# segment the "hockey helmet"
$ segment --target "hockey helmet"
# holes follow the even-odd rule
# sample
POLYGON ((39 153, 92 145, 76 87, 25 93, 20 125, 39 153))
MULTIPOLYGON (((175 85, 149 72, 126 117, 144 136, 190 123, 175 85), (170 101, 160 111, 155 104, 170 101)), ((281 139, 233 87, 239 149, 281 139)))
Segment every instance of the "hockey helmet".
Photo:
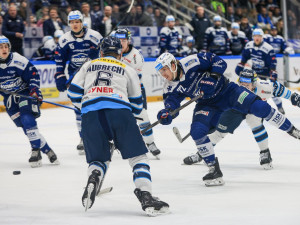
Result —
POLYGON ((126 39, 130 40, 131 38, 131 33, 129 29, 127 28, 120 28, 116 30, 114 34, 114 36, 120 39, 126 39))
POLYGON ((112 36, 108 36, 103 39, 101 45, 101 51, 104 53, 102 54, 113 53, 120 55, 121 54, 122 46, 119 38, 112 36))
POLYGON ((163 75, 160 72, 161 69, 166 66, 171 70, 171 72, 176 72, 177 70, 176 58, 170 53, 164 53, 160 55, 155 62, 155 68, 158 74, 163 75), (172 69, 172 62, 175 63, 175 67, 176 66, 174 71, 172 69))
POLYGON ((234 29, 240 29, 240 28, 239 24, 234 22, 234 23, 231 24, 231 28, 234 29))
POLYGON ((218 15, 217 15, 213 17, 213 22, 220 21, 218 22, 222 22, 222 18, 218 15))
POLYGON ((257 74, 253 70, 249 68, 246 68, 244 69, 240 72, 239 79, 238 78, 239 83, 250 83, 255 84, 257 80, 257 74))
POLYGON ((263 36, 264 34, 263 30, 259 28, 257 28, 253 30, 252 36, 258 35, 263 36))
POLYGON ((11 44, 8 38, 3 35, 0 35, 0 44, 8 44, 9 50, 11 50, 11 44))
POLYGON ((49 35, 50 36, 44 36, 42 40, 42 43, 45 44, 48 40, 53 39, 53 37, 49 35))
POLYGON ((193 43, 194 45, 195 41, 194 38, 192 37, 194 36, 188 36, 186 39, 186 43, 193 43))
POLYGON ((167 15, 165 21, 168 22, 175 22, 175 20, 174 16, 170 15, 167 15))
POLYGON ((70 21, 75 20, 81 20, 82 23, 83 21, 83 17, 80 11, 76 10, 75 11, 71 11, 68 15, 68 24, 70 24, 70 21))
POLYGON ((56 30, 54 34, 55 39, 56 38, 59 38, 65 33, 61 30, 56 30))

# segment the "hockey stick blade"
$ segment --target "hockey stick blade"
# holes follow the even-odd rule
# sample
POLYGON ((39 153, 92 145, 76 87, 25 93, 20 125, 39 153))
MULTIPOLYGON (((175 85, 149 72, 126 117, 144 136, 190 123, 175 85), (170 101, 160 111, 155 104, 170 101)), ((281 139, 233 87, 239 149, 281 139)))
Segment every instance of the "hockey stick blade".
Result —
POLYGON ((184 142, 182 140, 182 139, 181 135, 177 127, 173 127, 173 132, 180 143, 184 142))
POLYGON ((104 194, 109 193, 113 190, 113 187, 107 187, 109 188, 105 188, 101 190, 100 191, 97 196, 98 197, 99 197, 104 194))

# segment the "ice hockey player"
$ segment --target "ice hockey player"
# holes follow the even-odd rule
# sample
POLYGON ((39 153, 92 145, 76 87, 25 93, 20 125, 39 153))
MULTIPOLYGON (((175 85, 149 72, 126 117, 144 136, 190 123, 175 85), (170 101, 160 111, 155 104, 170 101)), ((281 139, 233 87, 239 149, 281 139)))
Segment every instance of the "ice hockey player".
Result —
POLYGON ((275 54, 282 53, 280 54, 285 54, 289 55, 290 54, 294 54, 294 52, 293 48, 287 46, 286 42, 283 37, 277 34, 278 33, 277 30, 276 26, 271 26, 270 34, 266 34, 265 33, 264 40, 273 47, 275 54))
POLYGON ((171 15, 167 15, 165 20, 167 24, 167 27, 163 27, 160 32, 160 38, 159 42, 160 54, 167 52, 171 53, 175 56, 180 56, 179 51, 180 53, 181 48, 181 44, 182 36, 179 32, 175 26, 175 18, 171 15))
MULTIPOLYGON (((253 41, 248 42, 245 47, 242 53, 242 57, 241 61, 237 66, 235 71, 238 75, 243 69, 248 60, 252 60, 252 68, 260 78, 265 80, 269 77, 270 79, 277 80, 278 76, 276 69, 277 63, 276 56, 273 47, 263 40, 264 31, 258 28, 253 31, 252 37, 253 35, 253 41)), ((278 109, 282 114, 285 114, 282 104, 282 99, 275 97, 272 98, 278 109)))
MULTIPOLYGON (((260 165, 265 169, 273 169, 271 155, 268 144, 268 134, 264 127, 262 119, 251 114, 245 114, 235 110, 231 109, 224 112, 221 116, 217 126, 216 131, 208 135, 209 138, 213 145, 215 145, 219 142, 229 133, 233 133, 245 118, 247 123, 251 129, 255 139, 259 147, 260 151, 260 165)), ((300 107, 300 96, 295 92, 293 93, 283 85, 276 81, 268 81, 257 79, 257 76, 253 70, 249 68, 245 68, 240 74, 238 81, 240 85, 245 87, 254 93, 258 96, 263 100, 266 101, 273 96, 280 97, 287 99, 291 101, 292 105, 300 107)), ((184 164, 190 165, 202 161, 201 157, 198 152, 196 154, 189 156, 184 159, 184 164)))
POLYGON ((187 97, 193 98, 200 95, 202 97, 197 100, 193 116, 190 133, 194 141, 201 156, 208 166, 210 171, 202 178, 207 186, 224 184, 223 177, 217 158, 215 156, 213 145, 207 135, 210 129, 215 128, 220 117, 223 112, 231 108, 246 114, 253 114, 258 117, 263 118, 280 129, 285 131, 295 137, 300 138, 300 131, 293 127, 290 121, 284 117, 281 113, 274 109, 266 102, 262 100, 249 90, 233 82, 229 82, 223 74, 227 67, 226 62, 216 55, 212 53, 200 53, 186 57, 178 61, 171 53, 164 53, 157 59, 155 68, 159 74, 166 79, 163 96, 165 108, 158 112, 157 118, 161 120, 161 124, 166 125, 171 124, 173 118, 170 113, 174 110, 180 107, 180 103, 187 97))
MULTIPOLYGON (((83 17, 81 13, 77 10, 75 11, 71 11, 68 15, 68 23, 72 31, 67 32, 60 37, 55 56, 56 65, 57 67, 55 77, 56 84, 58 91, 63 92, 66 90, 68 85, 74 77, 76 72, 87 59, 88 58, 94 59, 99 56, 99 51, 98 46, 102 37, 99 33, 91 29, 83 27, 83 17), (67 61, 69 61, 68 70, 68 79, 65 73, 65 68, 67 64, 67 61)), ((76 118, 77 126, 79 133, 81 138, 81 114, 76 112, 76 118)), ((77 147, 78 152, 80 155, 84 154, 84 148, 83 144, 82 139, 77 147)))
POLYGON ((180 56, 185 57, 189 55, 196 54, 198 53, 198 50, 194 47, 195 41, 193 37, 194 36, 188 36, 186 39, 186 46, 182 46, 182 48, 180 52, 180 56))
POLYGON ((0 36, 0 86, 1 90, 0 93, 4 98, 4 105, 8 114, 17 127, 21 127, 28 138, 32 148, 32 152, 29 161, 31 167, 38 167, 42 165, 42 157, 40 151, 41 151, 47 155, 51 163, 59 164, 57 157, 53 150, 50 148, 45 139, 39 132, 36 120, 40 115, 40 111, 39 107, 43 98, 40 89, 40 77, 36 68, 23 56, 15 52, 11 52, 11 45, 8 39, 4 36, 0 36), (23 97, 9 94, 6 91, 22 95, 30 96, 35 98, 38 100, 33 100, 23 97))
MULTIPOLYGON (((150 122, 147 111, 147 101, 146 92, 144 86, 142 82, 142 71, 144 62, 144 58, 140 52, 140 51, 135 48, 130 42, 131 38, 131 31, 127 28, 120 28, 113 34, 120 39, 122 46, 122 54, 121 61, 126 64, 132 67, 137 72, 140 82, 143 101, 143 110, 139 115, 137 121, 139 126, 141 130, 150 125, 150 122)), ((159 159, 160 151, 156 146, 154 142, 153 131, 151 129, 146 132, 143 135, 144 140, 149 150, 155 157, 159 159)))
POLYGON ((231 31, 228 32, 228 36, 230 41, 230 49, 232 53, 232 55, 240 55, 246 44, 247 44, 248 40, 244 32, 240 31, 240 27, 238 23, 232 23, 231 26, 231 31))
POLYGON ((46 58, 45 55, 44 47, 47 42, 54 39, 53 38, 52 36, 45 36, 45 38, 44 36, 42 40, 42 44, 33 54, 31 60, 50 60, 46 58))
POLYGON ((208 51, 214 53, 218 55, 229 55, 231 54, 230 47, 230 41, 228 37, 227 30, 226 28, 222 27, 221 26, 222 20, 220 16, 214 16, 213 20, 214 24, 214 26, 206 29, 203 47, 204 47, 203 51, 208 52, 208 51))
POLYGON ((68 91, 71 98, 74 104, 81 108, 82 116, 82 132, 86 155, 87 162, 89 165, 88 172, 89 178, 82 199, 83 206, 87 208, 91 208, 99 191, 106 172, 111 159, 111 149, 110 140, 114 143, 116 148, 121 152, 123 159, 128 159, 129 163, 133 170, 133 178, 136 188, 134 192, 141 204, 143 209, 148 215, 153 216, 157 214, 167 212, 169 205, 152 196, 152 188, 149 162, 146 153, 148 152, 135 120, 133 113, 137 115, 142 111, 142 98, 139 79, 135 70, 129 66, 120 61, 122 46, 120 40, 114 36, 109 36, 104 38, 101 44, 101 58, 96 59, 85 63, 81 68, 74 78, 68 91))

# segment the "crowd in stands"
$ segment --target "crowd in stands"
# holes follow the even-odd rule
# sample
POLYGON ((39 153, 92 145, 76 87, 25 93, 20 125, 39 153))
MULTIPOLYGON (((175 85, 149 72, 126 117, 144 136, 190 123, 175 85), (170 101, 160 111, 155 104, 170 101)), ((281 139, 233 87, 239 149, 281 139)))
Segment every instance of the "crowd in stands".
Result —
MULTIPOLYGON (((8 37, 12 43, 13 49, 22 54, 22 40, 27 26, 43 28, 44 36, 54 36, 55 30, 68 30, 68 25, 67 16, 70 11, 75 10, 81 11, 84 16, 84 22, 86 27, 91 28, 99 32, 102 36, 106 36, 117 23, 123 18, 131 0, 104 0, 104 10, 101 10, 100 1, 84 0, 0 0, 0 7, 1 11, 0 20, 0 33, 8 37)), ((229 23, 224 23, 225 19, 232 23, 238 23, 240 31, 244 32, 248 40, 252 40, 252 30, 258 27, 262 28, 265 33, 270 33, 271 28, 276 27, 278 35, 283 36, 283 22, 282 13, 280 7, 280 0, 194 0, 193 2, 199 4, 195 8, 195 12, 190 23, 194 30, 191 32, 196 42, 196 48, 200 51, 203 47, 205 32, 208 27, 213 26, 213 15, 206 13, 205 9, 211 10, 224 18, 221 25, 229 30, 231 29, 229 23)), ((136 0, 134 6, 121 25, 126 26, 155 26, 160 27, 167 26, 165 19, 166 17, 162 13, 159 5, 150 0, 136 0)), ((289 26, 288 35, 290 39, 300 39, 300 27, 295 12, 288 10, 288 22, 289 26)), ((178 10, 186 14, 186 8, 178 6, 178 10)), ((179 20, 175 19, 175 25, 181 25, 179 20)))

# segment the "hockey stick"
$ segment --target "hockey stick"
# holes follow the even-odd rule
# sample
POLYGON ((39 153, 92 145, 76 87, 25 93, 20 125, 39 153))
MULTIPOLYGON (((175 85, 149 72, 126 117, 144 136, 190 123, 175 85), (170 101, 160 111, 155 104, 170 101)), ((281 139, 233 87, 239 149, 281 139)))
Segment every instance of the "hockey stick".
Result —
MULTIPOLYGON (((203 93, 200 93, 199 95, 193 98, 189 101, 184 104, 171 112, 170 115, 173 116, 178 113, 178 112, 186 107, 192 103, 198 100, 198 99, 203 97, 203 93)), ((160 119, 158 120, 152 124, 151 124, 141 131, 141 134, 144 134, 145 132, 159 124, 162 120, 163 119, 160 119)))
MULTIPOLYGON (((0 87, 0 91, 7 94, 15 96, 17 96, 33 100, 38 101, 39 101, 38 99, 33 97, 20 94, 8 91, 1 88, 0 87)), ((42 102, 54 105, 65 108, 75 110, 73 111, 81 113, 80 112, 78 109, 71 107, 56 103, 47 101, 46 100, 42 100, 42 102)))
MULTIPOLYGON (((298 80, 294 81, 284 79, 280 78, 277 78, 277 80, 279 80, 290 83, 296 83, 296 84, 300 83, 300 77, 298 80)), ((268 76, 262 75, 258 75, 258 77, 265 78, 267 78, 272 79, 268 76)))
POLYGON ((177 127, 173 127, 173 132, 180 143, 184 142, 190 135, 190 133, 189 133, 182 138, 182 137, 177 127))

